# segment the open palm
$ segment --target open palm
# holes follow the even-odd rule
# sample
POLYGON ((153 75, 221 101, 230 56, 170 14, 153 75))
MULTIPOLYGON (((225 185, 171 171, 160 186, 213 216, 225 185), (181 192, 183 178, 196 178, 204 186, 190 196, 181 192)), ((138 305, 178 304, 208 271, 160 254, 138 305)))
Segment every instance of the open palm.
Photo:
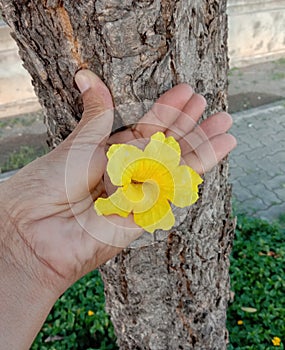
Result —
POLYGON ((88 70, 77 73, 76 80, 81 91, 84 104, 84 113, 82 119, 72 134, 52 152, 27 166, 7 182, 9 189, 9 214, 15 230, 27 248, 26 261, 27 266, 33 262, 39 279, 62 291, 83 275, 108 260, 140 235, 143 231, 135 225, 131 215, 125 219, 113 215, 108 217, 97 216, 93 208, 93 201, 106 193, 103 177, 107 165, 106 150, 109 145, 115 143, 123 143, 148 140, 156 131, 162 131, 168 136, 172 135, 180 142, 183 160, 195 170, 201 174, 211 169, 235 147, 236 142, 233 136, 226 134, 232 123, 231 117, 226 113, 222 112, 212 116, 197 126, 197 123, 204 111, 206 103, 203 97, 194 93, 188 84, 180 84, 161 96, 146 115, 134 126, 109 137, 113 122, 113 103, 108 89, 98 77, 88 70))

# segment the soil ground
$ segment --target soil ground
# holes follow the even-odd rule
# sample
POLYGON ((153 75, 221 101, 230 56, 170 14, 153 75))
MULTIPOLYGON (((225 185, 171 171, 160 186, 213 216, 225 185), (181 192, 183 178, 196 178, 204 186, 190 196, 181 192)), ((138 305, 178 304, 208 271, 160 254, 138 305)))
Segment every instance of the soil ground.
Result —
POLYGON ((233 113, 268 104, 284 98, 285 96, 285 57, 276 61, 271 61, 264 63, 249 66, 241 68, 232 68, 229 73, 229 109, 230 113, 233 113))

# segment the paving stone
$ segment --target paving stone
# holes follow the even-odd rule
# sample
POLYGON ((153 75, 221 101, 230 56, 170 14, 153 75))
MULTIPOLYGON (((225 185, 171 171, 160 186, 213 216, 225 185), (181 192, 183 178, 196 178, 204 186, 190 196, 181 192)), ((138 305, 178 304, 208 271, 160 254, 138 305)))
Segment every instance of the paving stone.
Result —
POLYGON ((285 173, 285 163, 283 166, 282 163, 276 161, 275 157, 266 157, 266 156, 261 159, 260 159, 256 165, 257 167, 257 172, 265 172, 269 175, 268 176, 269 179, 275 176, 281 175, 285 173), (284 165, 284 171, 282 168, 284 165))
POLYGON ((270 221, 278 220, 278 218, 283 214, 284 216, 285 212, 285 203, 281 204, 283 205, 275 205, 270 207, 265 210, 262 210, 258 212, 258 216, 264 219, 266 219, 270 221))
MULTIPOLYGON (((281 141, 280 141, 277 143, 271 144, 266 147, 266 154, 270 157, 274 156, 278 153, 282 153, 280 154, 283 155, 283 159, 285 159, 285 148, 284 150, 285 143, 281 141)), ((279 138, 285 138, 285 133, 279 138)), ((278 139, 275 135, 274 137, 276 141, 278 139)))
POLYGON ((283 174, 281 175, 274 176, 270 179, 269 179, 265 185, 267 188, 273 191, 277 191, 276 192, 281 189, 284 188, 285 184, 285 174, 283 174))
POLYGON ((239 131, 233 132, 234 136, 236 136, 239 143, 243 143, 243 142, 247 143, 250 147, 251 148, 255 148, 260 145, 260 141, 257 136, 257 131, 255 130, 250 129, 245 126, 243 130, 242 127, 239 131))
POLYGON ((265 156, 266 158, 267 151, 268 151, 266 147, 265 147, 259 143, 258 147, 255 147, 255 148, 248 151, 246 156, 252 161, 257 164, 259 161, 259 160, 264 158, 265 156))
POLYGON ((283 186, 275 191, 276 195, 280 200, 281 202, 285 203, 285 187, 283 186))
POLYGON ((282 164, 284 167, 285 163, 284 165, 285 161, 285 158, 284 151, 279 151, 281 152, 278 152, 271 156, 271 158, 273 158, 275 162, 275 164, 282 164))
POLYGON ((277 128, 277 131, 269 130, 267 126, 263 125, 260 127, 255 129, 255 133, 251 133, 252 137, 254 138, 257 144, 261 144, 261 140, 265 139, 268 143, 268 137, 269 139, 273 136, 272 135, 276 134, 278 130, 277 128))
MULTIPOLYGON (((239 140, 238 141, 238 146, 233 152, 237 153, 238 154, 246 154, 252 149, 250 145, 246 142, 239 140)), ((235 136, 238 137, 238 135, 235 136)))
MULTIPOLYGON (((282 204, 282 202, 275 192, 274 192, 270 190, 266 190, 262 195, 258 194, 257 198, 261 199, 264 204, 265 207, 269 207, 273 205, 278 205, 282 204)), ((254 196, 256 194, 252 191, 250 192, 253 193, 254 196)))
POLYGON ((250 169, 244 169, 246 170, 242 173, 241 174, 239 180, 242 185, 243 186, 249 189, 250 189, 254 186, 260 183, 264 183, 265 177, 266 176, 265 173, 259 173, 256 171, 251 171, 250 173, 250 169), (260 177, 264 180, 262 182, 259 175, 263 175, 260 177))
POLYGON ((255 171, 256 167, 253 161, 253 160, 248 159, 244 154, 240 154, 236 153, 235 155, 233 152, 232 157, 232 162, 237 165, 239 173, 240 174, 246 174, 248 171, 251 172, 255 171), (246 172, 244 171, 247 170, 246 172))
POLYGON ((252 197, 244 201, 238 201, 238 206, 239 204, 241 209, 242 208, 244 212, 245 212, 250 215, 254 215, 258 213, 260 211, 266 211, 267 207, 264 205, 263 201, 256 197, 252 197))
POLYGON ((264 184, 259 182, 260 183, 254 184, 252 184, 249 189, 248 189, 252 197, 256 196, 258 198, 262 201, 263 201, 265 207, 267 207, 274 201, 281 203, 281 201, 273 192, 273 196, 272 194, 265 186, 264 184))
POLYGON ((251 192, 246 188, 242 186, 237 182, 235 183, 233 183, 233 194, 238 202, 242 203, 243 202, 246 200, 250 199, 253 197, 251 192))

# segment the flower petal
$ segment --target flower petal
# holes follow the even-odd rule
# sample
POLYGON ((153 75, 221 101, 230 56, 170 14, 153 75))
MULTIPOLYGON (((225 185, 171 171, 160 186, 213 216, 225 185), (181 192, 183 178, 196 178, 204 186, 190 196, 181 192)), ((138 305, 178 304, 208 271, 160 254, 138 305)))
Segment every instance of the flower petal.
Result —
POLYGON ((107 215, 116 214, 123 217, 127 217, 132 210, 133 206, 132 202, 128 201, 128 200, 123 192, 122 188, 118 188, 117 191, 107 198, 99 198, 95 201, 94 206, 95 209, 98 215, 107 215))
POLYGON ((126 168, 136 160, 143 156, 143 151, 132 145, 120 144, 115 144, 110 147, 107 153, 107 158, 108 156, 109 161, 107 165, 107 172, 109 176, 112 183, 116 186, 120 186, 124 184, 123 180, 124 181, 130 181, 130 173, 129 176, 125 173, 126 168))
POLYGON ((157 229, 169 230, 175 223, 175 219, 170 206, 169 202, 165 199, 160 199, 162 200, 157 201, 154 206, 150 209, 144 212, 134 213, 134 221, 147 232, 152 233, 157 229))
POLYGON ((191 168, 185 165, 177 167, 173 172, 174 184, 174 196, 172 200, 173 204, 179 207, 185 207, 190 205, 196 202, 198 198, 198 185, 203 182, 202 178, 191 168))
POLYGON ((152 136, 150 141, 146 147, 145 146, 144 155, 146 158, 155 159, 161 163, 169 169, 173 169, 179 165, 180 161, 181 152, 179 144, 172 136, 166 138, 162 132, 158 132, 152 136))

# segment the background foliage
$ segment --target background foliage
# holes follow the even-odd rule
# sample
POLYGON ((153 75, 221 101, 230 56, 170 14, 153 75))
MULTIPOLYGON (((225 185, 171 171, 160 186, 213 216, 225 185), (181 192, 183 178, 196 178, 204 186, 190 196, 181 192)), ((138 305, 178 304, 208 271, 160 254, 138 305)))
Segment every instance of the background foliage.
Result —
POLYGON ((234 301, 230 306, 228 312, 228 329, 230 333, 230 343, 229 350, 261 350, 275 348, 271 340, 275 337, 281 338, 281 343, 278 349, 284 349, 285 331, 285 272, 284 268, 285 256, 285 248, 284 244, 285 232, 278 224, 269 224, 268 222, 257 219, 242 216, 238 218, 238 223, 236 231, 236 237, 231 259, 231 287, 234 293, 234 301))
POLYGON ((93 271, 84 277, 67 290, 55 304, 34 343, 31 350, 65 350, 69 349, 88 350, 113 350, 118 349, 115 342, 114 330, 109 317, 105 311, 104 286, 98 271, 93 271))

